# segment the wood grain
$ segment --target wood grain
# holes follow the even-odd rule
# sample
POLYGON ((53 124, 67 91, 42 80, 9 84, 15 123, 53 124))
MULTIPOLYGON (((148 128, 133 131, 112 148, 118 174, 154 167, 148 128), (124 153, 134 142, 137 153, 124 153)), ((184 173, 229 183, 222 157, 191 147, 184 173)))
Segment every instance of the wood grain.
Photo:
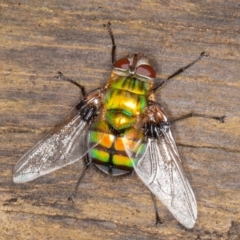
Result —
POLYGON ((156 0, 130 1, 66 1, 11 1, 1 0, 0 5, 0 94, 0 161, 1 199, 0 218, 1 226, 0 239, 157 239, 240 239, 240 148, 240 82, 240 47, 239 43, 240 25, 240 1, 173 1, 156 0), (54 79, 58 70, 85 86, 88 91, 104 85, 109 77, 111 69, 111 41, 103 24, 111 21, 117 44, 117 54, 119 58, 134 52, 141 52, 147 55, 158 73, 158 79, 164 79, 176 70, 192 61, 204 50, 209 56, 171 81, 158 93, 157 98, 170 118, 178 117, 191 112, 216 116, 226 116, 225 124, 215 120, 196 117, 177 122, 172 128, 185 169, 197 198, 199 213, 196 226, 191 230, 184 229, 158 201, 158 207, 163 222, 161 226, 154 226, 154 210, 149 192, 135 175, 120 179, 113 179, 90 170, 81 185, 75 203, 68 202, 67 198, 73 190, 81 170, 82 162, 77 163, 26 184, 17 185, 12 183, 12 170, 20 156, 55 125, 78 101, 80 97, 79 89, 68 83, 54 79))

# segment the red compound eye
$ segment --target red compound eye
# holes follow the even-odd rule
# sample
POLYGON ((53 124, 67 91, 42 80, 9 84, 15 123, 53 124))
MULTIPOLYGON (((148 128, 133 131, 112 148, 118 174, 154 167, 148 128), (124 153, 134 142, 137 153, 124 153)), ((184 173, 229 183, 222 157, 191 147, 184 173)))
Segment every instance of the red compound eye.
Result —
POLYGON ((154 69, 151 66, 147 65, 140 65, 138 68, 137 66, 136 73, 139 75, 147 77, 154 78, 156 77, 156 73, 154 69))
POLYGON ((121 59, 117 61, 116 62, 114 65, 114 67, 119 69, 128 70, 130 65, 130 63, 128 59, 126 57, 125 59, 121 59))

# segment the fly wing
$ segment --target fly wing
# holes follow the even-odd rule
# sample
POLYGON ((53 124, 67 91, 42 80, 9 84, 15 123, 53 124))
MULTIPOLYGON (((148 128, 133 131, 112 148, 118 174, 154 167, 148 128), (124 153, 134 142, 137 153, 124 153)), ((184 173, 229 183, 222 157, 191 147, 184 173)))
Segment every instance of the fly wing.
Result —
POLYGON ((162 131, 162 136, 151 138, 145 137, 145 139, 130 142, 134 144, 129 144, 128 135, 124 144, 127 154, 131 158, 135 171, 140 178, 150 190, 168 209, 181 224, 188 228, 192 228, 196 222, 197 214, 197 206, 194 194, 189 183, 181 165, 181 161, 170 128, 166 131, 162 131))
MULTIPOLYGON (((80 114, 79 109, 75 108, 62 123, 57 126, 54 130, 49 133, 35 145, 26 153, 23 155, 16 165, 13 172, 13 181, 16 183, 22 183, 27 182, 65 166, 71 164, 80 159, 88 152, 86 141, 86 135, 88 131, 89 126, 89 122, 84 120, 80 114)), ((88 102, 94 102, 94 97, 88 96, 88 102)))
POLYGON ((88 151, 83 150, 82 143, 86 135, 86 130, 87 122, 82 121, 80 115, 76 115, 68 121, 55 128, 53 131, 48 134, 35 145, 26 153, 23 155, 16 165, 13 172, 13 181, 16 183, 22 183, 27 182, 46 174, 70 164, 80 159, 88 151))

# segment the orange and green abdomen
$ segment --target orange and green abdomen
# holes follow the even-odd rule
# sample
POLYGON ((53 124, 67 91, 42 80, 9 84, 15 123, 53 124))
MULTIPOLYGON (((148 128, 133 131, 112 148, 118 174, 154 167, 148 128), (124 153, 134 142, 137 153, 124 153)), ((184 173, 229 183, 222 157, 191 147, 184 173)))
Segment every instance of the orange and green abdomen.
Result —
POLYGON ((89 135, 89 139, 88 139, 90 146, 97 145, 89 151, 89 156, 93 162, 99 169, 108 174, 117 175, 122 175, 132 171, 133 169, 133 164, 131 159, 127 155, 124 144, 128 141, 128 144, 133 144, 144 136, 141 132, 137 134, 136 139, 132 139, 126 140, 125 135, 130 133, 134 130, 131 128, 127 129, 123 135, 119 136, 115 136, 112 132, 107 121, 98 121, 93 124, 90 130, 89 135))

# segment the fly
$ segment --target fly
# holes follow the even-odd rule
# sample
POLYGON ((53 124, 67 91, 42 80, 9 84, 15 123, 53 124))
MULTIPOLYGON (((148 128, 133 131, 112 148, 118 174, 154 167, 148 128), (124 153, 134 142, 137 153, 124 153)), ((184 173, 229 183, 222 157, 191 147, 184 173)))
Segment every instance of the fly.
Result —
MULTIPOLYGON (((203 52, 197 59, 174 73, 164 81, 154 87, 154 81, 156 74, 148 59, 142 54, 134 54, 116 61, 115 54, 116 46, 109 22, 107 26, 112 42, 112 57, 113 69, 110 77, 105 87, 85 93, 84 87, 59 73, 59 78, 67 80, 80 87, 83 95, 81 100, 62 123, 55 128, 23 155, 16 165, 13 172, 13 182, 18 183, 28 182, 84 158, 85 162, 83 172, 79 179, 71 199, 75 196, 78 187, 86 171, 92 166, 109 175, 116 176, 126 175, 135 171, 138 176, 150 190, 153 195, 157 222, 160 222, 155 201, 155 196, 161 201, 181 224, 188 228, 193 228, 197 218, 197 205, 193 191, 183 170, 180 157, 170 128, 170 124, 162 108, 155 100, 154 93, 170 79, 179 74, 206 56, 203 52)), ((210 117, 223 121, 223 117, 210 117)))

